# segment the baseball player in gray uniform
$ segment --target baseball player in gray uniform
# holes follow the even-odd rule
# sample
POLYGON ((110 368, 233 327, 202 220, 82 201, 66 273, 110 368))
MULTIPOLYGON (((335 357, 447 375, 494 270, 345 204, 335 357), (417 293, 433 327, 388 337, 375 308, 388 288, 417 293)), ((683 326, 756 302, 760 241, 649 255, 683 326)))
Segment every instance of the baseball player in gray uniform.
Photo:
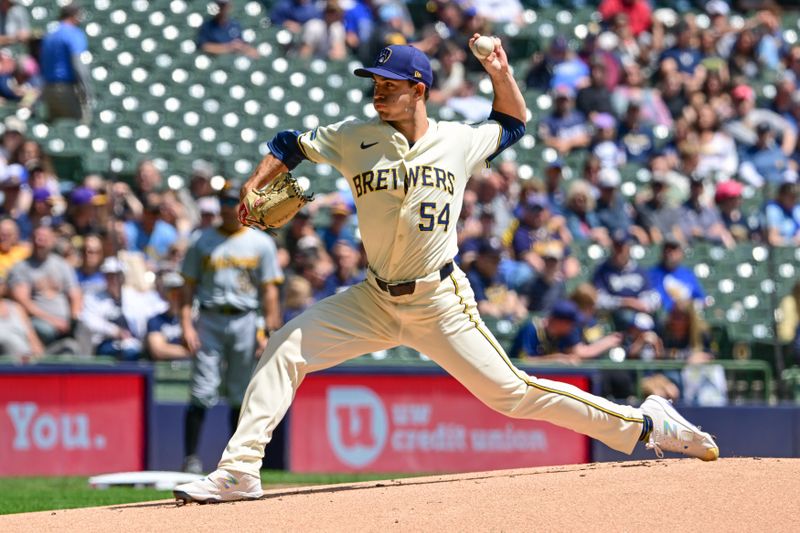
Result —
POLYGON ((306 373, 324 369, 357 356, 403 344, 425 353, 492 409, 512 417, 545 420, 601 440, 610 447, 630 454, 639 441, 661 455, 663 451, 678 452, 705 460, 717 459, 719 451, 712 437, 681 417, 666 400, 651 395, 639 408, 616 404, 564 383, 533 377, 515 367, 482 321, 466 276, 452 261, 457 252, 456 226, 466 185, 471 175, 525 133, 526 107, 498 38, 492 52, 479 59, 491 79, 494 91, 493 109, 487 121, 474 125, 433 120, 427 116, 426 98, 433 77, 427 56, 411 46, 389 46, 380 52, 373 67, 357 69, 354 74, 374 80, 373 102, 378 117, 370 120, 353 119, 303 132, 283 131, 270 141, 270 151, 244 186, 242 194, 264 185, 304 160, 332 165, 348 179, 353 193, 370 270, 366 280, 317 303, 273 334, 246 391, 240 422, 215 471, 202 480, 177 486, 173 492, 178 500, 205 502, 259 498, 262 494, 259 471, 265 448, 306 373))
POLYGON ((268 329, 279 327, 280 316, 277 284, 282 281, 283 275, 277 261, 276 247, 272 239, 264 232, 242 226, 237 217, 239 191, 231 188, 221 192, 220 199, 222 221, 219 227, 209 228, 199 233, 188 249, 183 264, 182 273, 186 281, 181 316, 181 322, 187 346, 192 354, 191 399, 185 421, 185 450, 184 471, 202 472, 202 465, 196 453, 201 429, 207 408, 214 406, 223 394, 231 408, 230 423, 232 432, 235 428, 243 396, 254 366, 256 353, 262 353, 266 338, 258 335, 261 310, 268 329), (191 312, 195 301, 198 308, 196 323, 191 312))

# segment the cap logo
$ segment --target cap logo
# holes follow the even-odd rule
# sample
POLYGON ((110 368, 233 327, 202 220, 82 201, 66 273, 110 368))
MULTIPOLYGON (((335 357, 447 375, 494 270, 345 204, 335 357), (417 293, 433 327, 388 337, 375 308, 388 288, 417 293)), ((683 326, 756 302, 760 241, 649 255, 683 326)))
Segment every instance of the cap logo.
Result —
POLYGON ((376 63, 378 64, 382 64, 386 63, 389 59, 393 51, 389 48, 384 48, 380 53, 377 59, 376 63))
POLYGON ((419 71, 415 70, 414 73, 414 77, 417 78, 422 78, 422 74, 419 71))

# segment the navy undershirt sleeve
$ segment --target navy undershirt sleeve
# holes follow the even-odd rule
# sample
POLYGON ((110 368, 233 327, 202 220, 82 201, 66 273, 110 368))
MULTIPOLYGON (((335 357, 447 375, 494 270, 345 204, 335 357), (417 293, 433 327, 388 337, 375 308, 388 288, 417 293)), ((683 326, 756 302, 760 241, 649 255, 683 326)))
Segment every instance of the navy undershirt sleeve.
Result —
POLYGON ((525 123, 514 117, 500 112, 493 109, 487 119, 496 121, 502 128, 501 140, 497 150, 486 159, 490 161, 498 155, 505 149, 517 142, 524 134, 526 130, 525 123))
POLYGON ((288 130, 277 133, 267 144, 272 155, 284 163, 289 170, 294 169, 305 157, 300 150, 298 143, 298 138, 301 132, 294 130, 288 130))

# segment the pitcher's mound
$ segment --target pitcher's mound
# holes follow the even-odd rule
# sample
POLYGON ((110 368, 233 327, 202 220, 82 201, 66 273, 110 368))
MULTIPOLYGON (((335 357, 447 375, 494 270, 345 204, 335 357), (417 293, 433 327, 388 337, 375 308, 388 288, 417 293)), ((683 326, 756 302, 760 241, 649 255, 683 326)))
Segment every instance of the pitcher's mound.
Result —
POLYGON ((228 531, 549 531, 771 531, 796 531, 800 511, 800 459, 767 459, 739 458, 706 463, 691 459, 579 465, 465 474, 268 491, 261 501, 222 504, 177 506, 174 502, 154 502, 111 507, 43 512, 0 517, 0 531, 189 531, 193 533, 228 531))

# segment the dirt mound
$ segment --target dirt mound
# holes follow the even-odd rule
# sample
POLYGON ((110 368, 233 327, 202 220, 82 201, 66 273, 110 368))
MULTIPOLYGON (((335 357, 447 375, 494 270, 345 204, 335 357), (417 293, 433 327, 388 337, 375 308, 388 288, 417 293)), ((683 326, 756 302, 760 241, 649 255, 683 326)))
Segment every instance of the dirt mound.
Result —
POLYGON ((546 531, 796 531, 799 518, 800 460, 739 458, 707 463, 689 459, 579 465, 477 473, 303 488, 269 490, 261 501, 222 504, 177 506, 173 501, 84 509, 41 512, 0 517, 0 531, 115 531, 189 531, 193 533, 228 531, 505 531, 517 530, 546 531))

